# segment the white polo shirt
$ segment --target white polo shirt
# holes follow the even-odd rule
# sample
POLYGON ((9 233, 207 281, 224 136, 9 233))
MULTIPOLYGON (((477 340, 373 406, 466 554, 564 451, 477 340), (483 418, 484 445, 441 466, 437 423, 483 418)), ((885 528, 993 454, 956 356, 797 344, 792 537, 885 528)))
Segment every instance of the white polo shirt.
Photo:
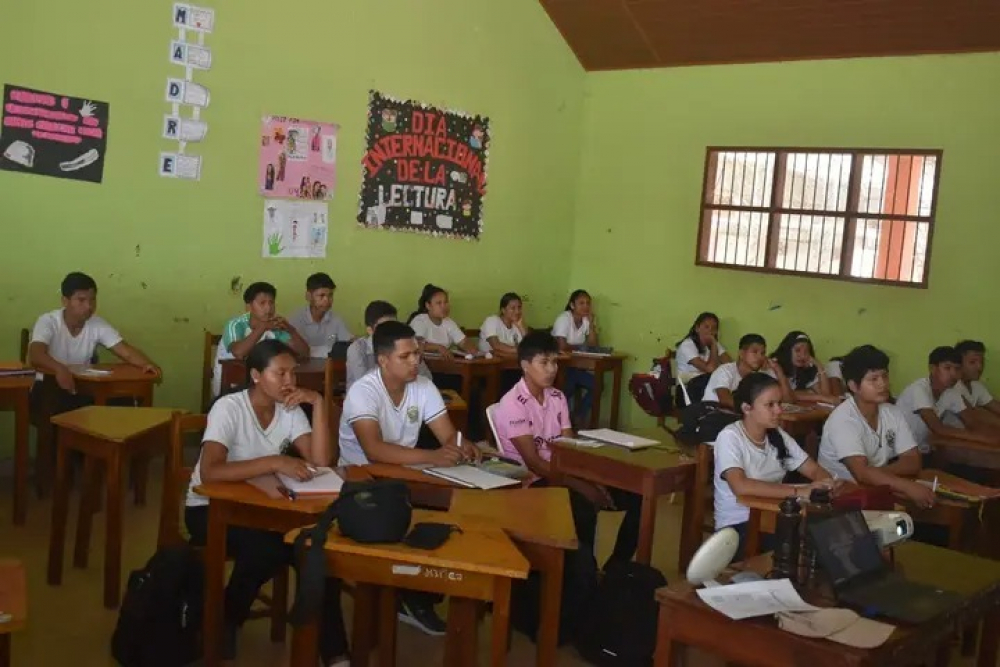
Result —
POLYGON ((967 401, 973 407, 982 407, 992 402, 993 397, 985 385, 981 382, 977 381, 972 381, 968 385, 960 380, 950 391, 956 393, 959 397, 964 399, 963 404, 967 401))
MULTIPOLYGON (((702 400, 715 402, 719 401, 717 391, 719 389, 726 389, 731 392, 735 390, 743 378, 738 372, 738 362, 731 362, 719 366, 711 375, 706 387, 702 400)), ((772 377, 776 377, 770 368, 756 372, 764 373, 772 377)))
MULTIPOLYGON (((228 462, 246 461, 279 454, 301 436, 311 432, 311 427, 302 409, 298 407, 287 409, 282 405, 276 405, 273 419, 266 428, 262 428, 250 402, 248 389, 219 398, 210 410, 202 442, 217 442, 226 447, 228 462)), ((200 506, 208 504, 208 499, 192 491, 201 483, 199 460, 194 469, 186 499, 186 506, 200 506)))
POLYGON ((516 347, 522 339, 521 331, 515 326, 507 327, 504 323, 502 318, 496 315, 493 315, 486 318, 480 329, 479 342, 479 349, 484 352, 492 352, 492 348, 487 340, 493 336, 497 337, 499 342, 516 347))
MULTIPOLYGON (((710 350, 707 346, 704 351, 699 353, 696 345, 690 337, 684 340, 678 347, 675 353, 676 364, 678 373, 699 374, 703 372, 691 364, 692 360, 700 358, 703 361, 707 361, 710 355, 710 350)), ((727 353, 727 350, 719 343, 717 347, 719 357, 727 353)))
POLYGON ((357 421, 366 420, 378 421, 383 441, 409 448, 416 446, 422 424, 431 422, 447 412, 440 392, 433 382, 422 376, 407 384, 402 401, 398 406, 394 405, 383 383, 380 369, 375 369, 353 384, 347 392, 339 428, 340 465, 360 465, 370 463, 352 427, 357 421))
POLYGON ((84 324, 81 331, 75 337, 70 333, 63 317, 63 308, 40 315, 34 326, 31 341, 43 343, 48 346, 48 354, 57 361, 66 365, 90 363, 98 345, 109 349, 121 342, 123 338, 108 322, 96 315, 90 317, 84 324))
POLYGON ((585 344, 590 331, 590 323, 589 318, 583 318, 579 327, 575 325, 573 314, 569 311, 563 311, 557 318, 553 326, 551 333, 552 337, 564 337, 569 345, 581 345, 585 344))
POLYGON ((945 424, 961 427, 962 423, 958 416, 966 407, 957 392, 946 390, 938 399, 934 398, 929 377, 923 377, 908 385, 897 399, 896 406, 902 413, 905 420, 920 451, 925 454, 931 452, 930 439, 930 431, 919 412, 925 409, 932 409, 945 424))
POLYGON ((444 318, 440 324, 435 324, 427 314, 420 314, 412 319, 409 325, 415 332, 417 336, 427 342, 448 347, 460 344, 466 336, 452 318, 444 318))
POLYGON ((766 440, 763 448, 756 445, 749 439, 740 421, 726 427, 721 431, 714 444, 714 499, 715 529, 719 530, 725 527, 746 522, 749 518, 749 508, 739 503, 735 494, 722 475, 728 470, 739 467, 749 479, 773 483, 780 483, 787 473, 798 469, 808 461, 808 456, 786 431, 778 429, 789 455, 783 463, 778 457, 778 450, 766 440))
POLYGON ((853 477, 841 460, 854 456, 865 456, 872 467, 883 467, 893 459, 917 446, 901 410, 897 406, 887 403, 879 405, 878 428, 874 431, 860 412, 852 395, 835 409, 824 424, 819 453, 819 464, 833 475, 853 482, 853 477))

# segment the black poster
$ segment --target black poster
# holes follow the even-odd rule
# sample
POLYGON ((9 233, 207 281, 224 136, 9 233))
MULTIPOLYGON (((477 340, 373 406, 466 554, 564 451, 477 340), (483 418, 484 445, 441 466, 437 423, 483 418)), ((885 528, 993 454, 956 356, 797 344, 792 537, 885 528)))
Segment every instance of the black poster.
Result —
POLYGON ((11 85, 4 85, 2 127, 0 127, 0 169, 101 183, 106 151, 109 114, 109 103, 54 94, 11 85))
POLYGON ((366 149, 363 164, 364 170, 358 217, 359 223, 365 226, 419 232, 456 238, 479 239, 482 229, 483 200, 486 192, 486 170, 490 133, 488 118, 441 109, 410 100, 400 101, 372 90, 369 108, 366 149))

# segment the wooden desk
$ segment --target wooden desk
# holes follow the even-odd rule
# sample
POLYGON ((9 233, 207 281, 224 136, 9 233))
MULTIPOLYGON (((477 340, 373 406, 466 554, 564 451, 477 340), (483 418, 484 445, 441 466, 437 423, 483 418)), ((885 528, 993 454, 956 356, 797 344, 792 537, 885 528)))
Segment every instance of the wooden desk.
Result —
POLYGON ((604 374, 610 371, 613 375, 613 381, 610 420, 610 428, 618 429, 623 366, 623 362, 628 356, 618 353, 607 355, 597 355, 574 353, 564 363, 569 367, 587 370, 594 373, 594 390, 591 406, 590 428, 599 428, 601 405, 604 383, 604 374))
POLYGON ((11 663, 11 634, 24 629, 27 622, 27 596, 25 571, 21 562, 13 559, 3 558, 0 561, 0 612, 6 613, 12 616, 11 620, 6 623, 0 623, 0 667, 9 667, 11 663))
MULTIPOLYGON (((327 359, 312 358, 300 363, 295 370, 297 385, 320 393, 324 393, 324 383, 327 359)), ((223 392, 233 388, 243 386, 246 381, 246 367, 244 361, 240 359, 226 359, 220 360, 221 372, 221 387, 223 392)), ((331 360, 335 369, 346 376, 346 360, 331 360)))
POLYGON ((562 586, 565 551, 576 549, 578 545, 567 489, 557 487, 544 487, 487 491, 464 489, 454 491, 450 508, 452 513, 483 518, 492 521, 507 533, 528 560, 532 569, 539 571, 541 577, 540 622, 536 643, 536 664, 540 667, 554 666, 557 660, 562 586))
POLYGON ((642 496, 640 531, 636 560, 647 565, 651 559, 657 500, 659 496, 675 492, 684 492, 683 514, 679 555, 679 571, 683 572, 701 541, 700 527, 695 525, 695 459, 685 453, 668 432, 661 429, 637 429, 634 434, 658 440, 662 445, 634 451, 613 445, 598 447, 580 447, 560 442, 553 442, 551 464, 555 472, 626 490, 642 496))
POLYGON ((953 463, 996 471, 1000 469, 1000 446, 953 439, 936 438, 932 437, 931 442, 933 456, 936 464, 940 467, 948 463, 953 463))
POLYGON ((34 381, 34 375, 21 376, 0 377, 0 409, 11 409, 15 413, 14 436, 14 474, 13 497, 13 523, 19 526, 24 525, 26 518, 29 458, 30 391, 34 381))
POLYGON ((302 497, 293 502, 282 498, 272 498, 256 487, 246 482, 232 483, 219 482, 199 485, 194 491, 210 499, 207 543, 205 553, 205 592, 203 622, 204 667, 218 667, 221 663, 221 641, 223 624, 226 550, 226 535, 229 526, 241 526, 284 533, 312 523, 329 506, 335 496, 316 496, 302 497))
POLYGON ((104 583, 104 606, 114 609, 119 604, 121 580, 122 500, 122 466, 132 458, 166 452, 169 445, 169 427, 174 411, 169 409, 90 406, 52 417, 52 423, 58 427, 56 474, 48 568, 48 582, 52 585, 61 585, 69 489, 69 456, 72 449, 84 455, 84 471, 73 565, 83 568, 88 563, 91 522, 98 501, 97 462, 104 462, 106 481, 106 517, 104 583))
POLYGON ((809 409, 803 412, 786 412, 781 415, 781 427, 795 439, 804 438, 814 431, 825 422, 831 413, 832 409, 810 404, 801 404, 809 409))
MULTIPOLYGON (((345 538, 335 529, 329 533, 325 547, 328 573, 356 582, 351 664, 356 667, 367 666, 378 629, 379 667, 390 667, 396 663, 396 596, 397 588, 449 595, 447 632, 444 663, 450 667, 468 667, 477 663, 478 600, 493 602, 491 652, 491 666, 506 665, 512 579, 526 579, 530 565, 503 531, 490 521, 464 515, 415 509, 412 522, 438 522, 458 525, 462 532, 453 534, 445 544, 432 551, 415 549, 402 544, 361 544, 345 538)), ((318 618, 314 622, 294 628, 291 667, 316 667, 318 618)), ((286 541, 293 542, 298 530, 286 536, 286 541)))
POLYGON ((474 378, 484 378, 486 386, 483 398, 484 407, 494 404, 498 401, 500 375, 503 363, 502 359, 479 357, 469 360, 457 354, 450 360, 437 355, 424 355, 423 359, 433 373, 456 375, 461 377, 462 381, 461 396, 467 403, 471 403, 473 384, 474 378))
MULTIPOLYGON (((958 592, 966 598, 960 608, 948 616, 914 627, 898 627, 885 644, 870 650, 853 648, 826 640, 806 638, 780 630, 772 617, 734 621, 711 609, 700 600, 690 585, 678 583, 659 590, 657 596, 660 607, 655 667, 672 667, 682 664, 681 648, 688 646, 696 647, 734 663, 768 667, 831 667, 852 666, 889 667, 926 664, 936 655, 936 665, 946 665, 951 642, 959 628, 984 621, 977 667, 995 667, 1000 636, 1000 563, 920 543, 906 542, 895 548, 895 564, 908 579, 958 592)), ((748 568, 761 573, 770 569, 770 557, 759 557, 747 563, 748 568)), ((808 597, 815 604, 824 604, 822 600, 808 597)))

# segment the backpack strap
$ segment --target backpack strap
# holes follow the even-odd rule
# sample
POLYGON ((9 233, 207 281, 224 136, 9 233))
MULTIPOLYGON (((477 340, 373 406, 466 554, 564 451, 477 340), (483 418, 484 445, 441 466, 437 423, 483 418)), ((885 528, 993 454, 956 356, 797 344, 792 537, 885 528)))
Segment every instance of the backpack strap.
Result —
POLYGON ((337 518, 340 504, 345 495, 342 495, 332 502, 319 518, 314 526, 302 529, 295 539, 293 547, 295 561, 298 565, 295 600, 289 615, 289 621, 294 626, 301 626, 315 618, 321 608, 325 589, 326 565, 324 550, 328 532, 337 518))

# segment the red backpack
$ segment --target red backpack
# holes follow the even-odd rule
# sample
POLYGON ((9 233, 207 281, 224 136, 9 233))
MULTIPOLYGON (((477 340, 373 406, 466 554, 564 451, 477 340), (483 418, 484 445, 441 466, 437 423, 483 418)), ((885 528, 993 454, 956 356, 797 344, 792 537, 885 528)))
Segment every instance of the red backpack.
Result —
POLYGON ((635 401, 649 415, 659 418, 663 418, 672 414, 675 409, 673 391, 676 383, 672 375, 670 363, 672 355, 668 350, 667 356, 653 360, 653 368, 659 367, 659 377, 650 372, 633 374, 629 381, 629 391, 635 401))

